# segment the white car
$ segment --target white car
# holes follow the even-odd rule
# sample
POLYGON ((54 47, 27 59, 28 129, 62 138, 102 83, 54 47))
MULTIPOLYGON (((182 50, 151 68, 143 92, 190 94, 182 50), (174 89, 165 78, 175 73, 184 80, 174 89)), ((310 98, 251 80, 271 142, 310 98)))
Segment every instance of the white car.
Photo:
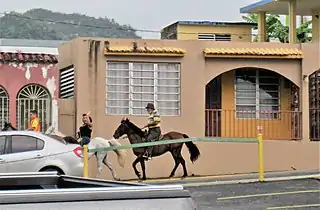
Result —
POLYGON ((0 134, 0 173, 32 172, 47 171, 55 171, 62 174, 73 176, 83 176, 83 167, 82 150, 80 146, 76 144, 68 144, 65 142, 46 135, 39 132, 27 131, 2 131, 0 134))

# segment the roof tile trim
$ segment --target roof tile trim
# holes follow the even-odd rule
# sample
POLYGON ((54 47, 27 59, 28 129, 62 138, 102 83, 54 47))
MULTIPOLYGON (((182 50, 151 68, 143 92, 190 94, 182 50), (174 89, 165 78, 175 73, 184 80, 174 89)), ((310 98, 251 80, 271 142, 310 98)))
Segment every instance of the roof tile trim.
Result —
POLYGON ((285 57, 288 56, 298 58, 302 58, 303 54, 304 53, 300 50, 296 48, 205 48, 203 52, 205 57, 209 57, 217 55, 218 56, 229 56, 227 55, 236 56, 281 56, 285 57))
POLYGON ((48 63, 53 64, 58 63, 58 60, 56 56, 55 55, 47 54, 43 54, 25 53, 14 53, 0 52, 0 62, 7 63, 12 62, 31 63, 48 63))
POLYGON ((181 49, 182 48, 164 47, 138 47, 137 49, 133 49, 133 47, 127 46, 117 46, 115 47, 110 47, 105 49, 105 54, 115 54, 119 53, 146 54, 176 54, 183 55, 186 53, 185 50, 181 49))

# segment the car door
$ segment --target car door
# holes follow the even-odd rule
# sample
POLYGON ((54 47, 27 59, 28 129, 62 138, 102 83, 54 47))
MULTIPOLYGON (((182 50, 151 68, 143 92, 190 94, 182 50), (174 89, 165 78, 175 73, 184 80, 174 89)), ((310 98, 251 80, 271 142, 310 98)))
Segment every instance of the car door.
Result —
POLYGON ((44 143, 43 141, 34 137, 25 135, 12 135, 9 139, 9 153, 6 158, 7 166, 7 171, 11 173, 18 172, 36 172, 37 170, 36 168, 43 157, 43 153, 44 143))
POLYGON ((6 149, 7 147, 6 148, 6 144, 7 146, 6 141, 7 143, 6 138, 7 140, 6 136, 0 136, 0 173, 4 173, 8 172, 5 170, 7 169, 6 164, 6 149))

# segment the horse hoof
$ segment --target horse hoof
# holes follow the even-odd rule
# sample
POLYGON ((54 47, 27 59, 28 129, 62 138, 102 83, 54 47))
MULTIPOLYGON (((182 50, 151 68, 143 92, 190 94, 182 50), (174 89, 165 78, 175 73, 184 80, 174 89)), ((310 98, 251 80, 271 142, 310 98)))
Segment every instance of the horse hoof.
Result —
POLYGON ((181 179, 184 179, 188 176, 182 176, 181 179))

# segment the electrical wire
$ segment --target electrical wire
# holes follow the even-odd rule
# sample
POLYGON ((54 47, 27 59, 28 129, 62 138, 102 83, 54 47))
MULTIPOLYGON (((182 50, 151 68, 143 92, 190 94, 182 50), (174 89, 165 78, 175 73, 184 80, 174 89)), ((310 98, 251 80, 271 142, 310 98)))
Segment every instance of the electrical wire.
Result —
MULTIPOLYGON (((111 30, 115 29, 120 30, 134 32, 154 33, 160 34, 163 33, 173 33, 171 32, 166 32, 157 30, 143 29, 136 29, 129 27, 124 26, 114 27, 97 25, 85 24, 75 23, 64 21, 57 21, 46 19, 29 17, 24 15, 20 15, 11 13, 0 13, 0 15, 16 17, 17 18, 43 22, 54 24, 72 25, 74 26, 91 28, 102 29, 111 30)), ((254 33, 227 33, 228 35, 245 36, 257 36, 260 34, 254 33)), ((179 34, 192 35, 196 34, 197 36, 200 32, 175 32, 175 34, 179 34)))

